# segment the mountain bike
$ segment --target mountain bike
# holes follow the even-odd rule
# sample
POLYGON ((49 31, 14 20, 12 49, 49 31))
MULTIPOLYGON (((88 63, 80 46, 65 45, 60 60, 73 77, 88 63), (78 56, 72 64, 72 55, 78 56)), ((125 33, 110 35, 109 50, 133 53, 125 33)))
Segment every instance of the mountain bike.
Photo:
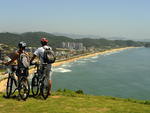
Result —
POLYGON ((46 73, 47 65, 49 64, 44 64, 40 65, 38 64, 34 64, 36 68, 37 68, 35 73, 34 74, 33 78, 32 79, 31 88, 33 96, 36 97, 38 94, 43 95, 41 96, 45 99, 47 99, 47 98, 49 95, 50 88, 49 83, 48 76, 47 78, 46 73))
MULTIPOLYGON (((28 98, 30 91, 30 87, 29 82, 26 76, 20 76, 18 82, 17 81, 15 75, 16 71, 11 71, 9 68, 8 71, 9 69, 8 73, 8 77, 6 89, 6 97, 8 98, 16 92, 16 90, 18 90, 19 96, 22 100, 26 100, 28 98)), ((24 71, 23 67, 21 70, 20 68, 20 72, 23 72, 24 71)), ((20 73, 21 75, 24 73, 20 73)))
POLYGON ((12 67, 7 68, 8 77, 7 81, 6 92, 6 97, 8 98, 12 95, 13 95, 16 89, 15 87, 19 86, 18 85, 17 81, 15 77, 15 70, 16 72, 15 68, 14 70, 15 66, 10 66, 12 67))

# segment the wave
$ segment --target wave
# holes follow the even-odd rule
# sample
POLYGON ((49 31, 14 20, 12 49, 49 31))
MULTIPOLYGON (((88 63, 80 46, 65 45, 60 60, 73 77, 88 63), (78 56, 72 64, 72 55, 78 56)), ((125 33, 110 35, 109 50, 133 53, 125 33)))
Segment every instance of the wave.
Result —
POLYGON ((89 57, 90 58, 85 58, 78 60, 74 61, 74 64, 81 65, 82 65, 88 62, 97 62, 97 60, 95 59, 99 58, 98 54, 97 56, 89 57))
POLYGON ((103 56, 106 56, 119 53, 122 51, 120 49, 120 51, 107 53, 103 54, 103 56))
POLYGON ((75 62, 81 64, 86 63, 86 61, 84 60, 79 60, 75 62))
POLYGON ((58 72, 62 73, 71 72, 73 70, 62 68, 55 68, 54 67, 53 72, 58 72))
POLYGON ((91 57, 91 59, 95 59, 99 58, 98 54, 97 56, 91 57))
POLYGON ((97 62, 97 60, 93 60, 89 62, 94 62, 92 63, 97 62))
POLYGON ((71 63, 66 63, 62 65, 60 66, 62 67, 71 67, 71 63))
POLYGON ((89 58, 84 58, 81 60, 88 61, 91 59, 89 58))

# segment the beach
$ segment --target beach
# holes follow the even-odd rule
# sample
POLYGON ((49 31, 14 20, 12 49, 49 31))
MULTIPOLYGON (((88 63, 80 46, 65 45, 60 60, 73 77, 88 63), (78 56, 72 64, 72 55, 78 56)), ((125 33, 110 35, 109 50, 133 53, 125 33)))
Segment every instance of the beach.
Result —
POLYGON ((134 47, 125 47, 123 48, 119 48, 107 50, 102 52, 92 53, 93 54, 78 56, 80 57, 71 58, 67 60, 62 61, 54 63, 53 66, 56 67, 66 63, 73 62, 80 59, 84 58, 93 57, 93 56, 107 54, 108 53, 121 51, 127 49, 136 48, 134 47))
MULTIPOLYGON (((53 67, 56 67, 62 65, 66 63, 73 62, 80 59, 85 58, 91 57, 99 55, 101 55, 109 53, 116 52, 128 49, 134 48, 136 47, 123 47, 125 48, 120 48, 112 49, 101 52, 94 53, 86 55, 84 55, 72 58, 64 60, 65 61, 60 61, 53 64, 53 67)), ((0 81, 0 92, 4 92, 6 88, 7 80, 8 79, 3 79, 5 80, 0 81)), ((31 68, 29 72, 30 74, 34 73, 35 69, 33 68, 32 69, 31 68)), ((1 76, 3 76, 2 74, 1 76)), ((6 76, 5 74, 4 76, 6 76)))

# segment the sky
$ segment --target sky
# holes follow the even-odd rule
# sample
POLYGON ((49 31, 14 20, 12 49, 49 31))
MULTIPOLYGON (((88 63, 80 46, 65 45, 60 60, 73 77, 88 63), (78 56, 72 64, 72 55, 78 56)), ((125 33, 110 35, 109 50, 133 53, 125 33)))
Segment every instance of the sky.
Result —
POLYGON ((0 32, 12 32, 19 33, 33 31, 42 31, 51 33, 56 32, 63 33, 67 33, 87 35, 87 34, 94 35, 98 35, 102 37, 125 37, 129 39, 150 39, 150 0, 0 0, 0 32))

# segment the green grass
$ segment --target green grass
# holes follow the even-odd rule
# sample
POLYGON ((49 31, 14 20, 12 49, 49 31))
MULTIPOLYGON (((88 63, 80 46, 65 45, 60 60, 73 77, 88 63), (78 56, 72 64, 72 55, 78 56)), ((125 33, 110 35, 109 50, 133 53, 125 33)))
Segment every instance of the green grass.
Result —
POLYGON ((0 73, 5 72, 7 70, 5 69, 0 69, 0 73))
POLYGON ((16 99, 6 99, 1 96, 4 94, 0 94, 0 113, 150 113, 150 102, 148 101, 144 101, 129 99, 125 99, 110 97, 99 96, 85 95, 81 93, 83 92, 81 91, 77 91, 77 93, 69 90, 62 90, 64 91, 58 90, 60 91, 54 92, 52 93, 52 97, 51 95, 47 100, 43 100, 41 97, 35 98, 30 97, 25 101, 19 101, 16 99), (79 93, 80 93, 82 94, 78 94, 79 93))

